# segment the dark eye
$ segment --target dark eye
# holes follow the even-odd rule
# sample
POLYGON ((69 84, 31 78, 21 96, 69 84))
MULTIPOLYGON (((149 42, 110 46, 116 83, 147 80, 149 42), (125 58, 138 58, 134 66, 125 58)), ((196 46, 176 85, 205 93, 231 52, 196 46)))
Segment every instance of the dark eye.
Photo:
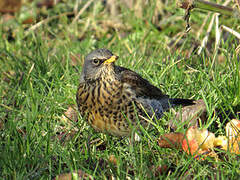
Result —
POLYGON ((95 65, 99 65, 100 61, 101 60, 95 59, 93 59, 92 63, 95 65))

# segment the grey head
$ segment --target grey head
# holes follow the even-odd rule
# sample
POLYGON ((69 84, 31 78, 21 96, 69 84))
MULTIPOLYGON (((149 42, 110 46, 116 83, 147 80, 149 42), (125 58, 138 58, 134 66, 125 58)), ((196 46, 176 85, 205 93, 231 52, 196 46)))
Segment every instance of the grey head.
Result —
POLYGON ((108 70, 111 66, 114 66, 114 62, 116 61, 118 57, 114 55, 113 54, 110 50, 102 48, 103 49, 97 49, 88 54, 85 58, 83 67, 81 75, 80 82, 82 81, 91 80, 95 80, 99 78, 103 73, 104 72, 108 70))

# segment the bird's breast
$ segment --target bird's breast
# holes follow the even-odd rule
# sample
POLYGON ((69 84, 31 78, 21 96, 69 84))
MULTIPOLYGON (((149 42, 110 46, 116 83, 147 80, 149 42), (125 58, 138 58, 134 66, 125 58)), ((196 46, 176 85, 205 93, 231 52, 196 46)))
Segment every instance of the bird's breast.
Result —
POLYGON ((104 80, 98 81, 94 83, 88 83, 80 84, 78 89, 77 96, 77 100, 79 111, 82 116, 87 115, 86 118, 90 124, 97 130, 102 131, 118 131, 117 126, 114 120, 117 118, 117 114, 121 114, 120 107, 120 101, 122 94, 122 84, 118 81, 113 81, 110 79, 106 79, 104 80))

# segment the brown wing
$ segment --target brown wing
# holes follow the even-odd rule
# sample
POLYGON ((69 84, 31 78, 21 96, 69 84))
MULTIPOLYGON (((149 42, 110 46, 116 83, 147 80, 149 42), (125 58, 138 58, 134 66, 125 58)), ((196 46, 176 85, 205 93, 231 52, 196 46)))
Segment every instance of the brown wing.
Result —
POLYGON ((156 99, 161 99, 164 97, 169 97, 166 95, 164 95, 160 89, 154 86, 148 81, 135 72, 123 67, 116 66, 115 70, 118 71, 117 74, 120 74, 120 78, 123 83, 127 83, 136 91, 136 95, 138 96, 142 96, 147 97, 151 99, 153 98, 156 99))

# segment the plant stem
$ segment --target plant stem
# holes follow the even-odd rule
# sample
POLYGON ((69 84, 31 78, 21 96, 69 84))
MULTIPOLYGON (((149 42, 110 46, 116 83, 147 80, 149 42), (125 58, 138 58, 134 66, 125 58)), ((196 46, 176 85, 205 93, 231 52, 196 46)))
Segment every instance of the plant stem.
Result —
POLYGON ((219 13, 224 15, 236 17, 240 18, 240 13, 238 9, 234 9, 230 7, 225 6, 210 2, 202 0, 179 0, 179 2, 178 3, 180 8, 191 10, 189 9, 197 8, 203 10, 205 10, 219 13))

